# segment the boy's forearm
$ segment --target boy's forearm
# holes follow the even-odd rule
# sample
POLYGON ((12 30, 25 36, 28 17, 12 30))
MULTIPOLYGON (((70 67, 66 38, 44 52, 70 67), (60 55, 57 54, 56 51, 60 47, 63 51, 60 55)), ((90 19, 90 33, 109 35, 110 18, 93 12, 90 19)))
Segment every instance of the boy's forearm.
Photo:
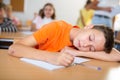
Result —
POLYGON ((120 52, 118 52, 118 51, 114 49, 110 52, 112 53, 108 53, 110 54, 103 52, 105 51, 97 52, 85 52, 81 53, 80 51, 77 51, 77 55, 75 56, 81 56, 88 57, 101 60, 108 61, 120 61, 120 52))
POLYGON ((39 60, 43 60, 44 61, 54 63, 51 61, 55 61, 52 59, 55 59, 56 54, 49 52, 35 49, 35 48, 30 47, 20 44, 12 44, 14 45, 10 46, 9 50, 9 54, 16 57, 22 57, 34 59, 39 60))
POLYGON ((77 55, 75 56, 81 56, 91 58, 102 60, 106 61, 110 61, 110 58, 109 57, 105 57, 109 55, 103 52, 84 52, 82 53, 78 51, 77 55), (105 54, 107 55, 102 55, 105 54), (104 54, 101 54, 102 53, 104 54))

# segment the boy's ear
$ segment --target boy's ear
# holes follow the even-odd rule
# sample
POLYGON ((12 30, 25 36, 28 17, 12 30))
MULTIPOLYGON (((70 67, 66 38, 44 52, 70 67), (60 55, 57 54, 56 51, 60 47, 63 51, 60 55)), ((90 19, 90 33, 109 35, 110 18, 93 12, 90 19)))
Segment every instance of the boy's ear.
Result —
POLYGON ((84 29, 91 29, 95 26, 92 24, 85 26, 84 29))

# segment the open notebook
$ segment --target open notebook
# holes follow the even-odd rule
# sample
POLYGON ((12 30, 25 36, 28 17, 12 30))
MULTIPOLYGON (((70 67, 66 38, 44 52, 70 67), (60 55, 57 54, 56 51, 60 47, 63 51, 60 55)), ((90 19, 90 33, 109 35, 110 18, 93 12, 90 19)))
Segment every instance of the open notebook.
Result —
MULTIPOLYGON (((53 70, 61 68, 66 68, 63 66, 59 66, 48 63, 43 61, 30 59, 26 58, 20 58, 20 60, 26 62, 37 66, 48 70, 53 70)), ((76 57, 75 58, 73 62, 74 63, 81 63, 89 61, 89 59, 82 58, 76 57)))

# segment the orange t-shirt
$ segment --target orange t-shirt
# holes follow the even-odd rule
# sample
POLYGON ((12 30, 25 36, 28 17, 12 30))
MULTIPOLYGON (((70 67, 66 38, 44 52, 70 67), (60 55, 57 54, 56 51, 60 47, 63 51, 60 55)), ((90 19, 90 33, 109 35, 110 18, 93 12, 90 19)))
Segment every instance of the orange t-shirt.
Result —
POLYGON ((72 25, 69 24, 63 21, 56 21, 52 22, 43 26, 43 27, 34 33, 33 35, 36 40, 38 44, 38 49, 43 50, 54 52, 60 51, 62 49, 66 46, 72 46, 72 44, 70 40, 70 30, 72 29, 72 25))

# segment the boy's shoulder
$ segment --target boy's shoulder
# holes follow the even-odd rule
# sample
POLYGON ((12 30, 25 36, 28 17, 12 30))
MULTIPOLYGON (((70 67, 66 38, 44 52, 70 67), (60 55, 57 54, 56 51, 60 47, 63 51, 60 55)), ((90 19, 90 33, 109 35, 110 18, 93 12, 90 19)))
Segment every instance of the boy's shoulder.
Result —
POLYGON ((43 29, 44 27, 53 29, 64 28, 68 27, 72 27, 72 25, 67 22, 63 20, 56 20, 52 21, 52 22, 45 25, 44 24, 43 29))
POLYGON ((57 23, 59 26, 63 26, 70 27, 68 26, 72 27, 72 25, 67 22, 63 20, 57 20, 53 21, 53 23, 57 23))

